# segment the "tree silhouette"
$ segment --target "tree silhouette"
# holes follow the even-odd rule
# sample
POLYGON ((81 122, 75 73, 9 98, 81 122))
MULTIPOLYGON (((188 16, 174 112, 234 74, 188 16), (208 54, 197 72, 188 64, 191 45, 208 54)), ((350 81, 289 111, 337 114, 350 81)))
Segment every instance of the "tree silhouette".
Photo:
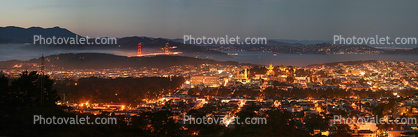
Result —
POLYGON ((54 81, 47 76, 41 76, 35 71, 29 72, 25 71, 20 74, 20 77, 12 81, 9 86, 9 79, 3 76, 0 78, 0 82, 1 96, 2 100, 0 103, 4 106, 5 103, 7 107, 3 107, 3 109, 10 112, 19 107, 41 107, 41 96, 44 107, 50 107, 55 105, 55 102, 61 98, 57 95, 57 91, 53 87, 54 81), (43 89, 40 88, 43 87, 43 89))
POLYGON ((152 132, 158 135, 159 136, 175 136, 180 134, 180 130, 178 124, 174 122, 174 120, 169 117, 173 116, 173 114, 169 111, 167 110, 163 110, 165 111, 159 111, 154 113, 150 115, 150 117, 152 128, 152 132))
POLYGON ((294 117, 292 113, 287 111, 280 111, 280 109, 276 108, 271 108, 273 109, 267 111, 266 114, 267 120, 267 124, 262 125, 262 126, 260 130, 260 134, 263 136, 310 136, 308 132, 301 130, 297 129, 296 127, 296 123, 293 119, 294 117))
POLYGON ((312 115, 306 123, 306 127, 311 131, 312 131, 316 128, 320 129, 321 130, 326 130, 328 127, 328 121, 330 120, 325 117, 324 119, 322 116, 318 115, 314 115, 313 117, 312 115))

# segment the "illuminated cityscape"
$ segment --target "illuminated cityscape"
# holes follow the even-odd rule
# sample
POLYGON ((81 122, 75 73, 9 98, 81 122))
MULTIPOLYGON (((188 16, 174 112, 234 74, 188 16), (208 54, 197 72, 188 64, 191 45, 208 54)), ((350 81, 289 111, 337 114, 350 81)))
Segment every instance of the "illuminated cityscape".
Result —
MULTIPOLYGON (((183 123, 185 115, 194 110, 206 112, 205 117, 221 117, 225 120, 223 125, 227 128, 233 129, 236 125, 229 124, 234 118, 239 117, 240 111, 256 106, 260 107, 253 112, 256 116, 264 116, 269 109, 273 108, 294 113, 303 113, 304 117, 296 117, 292 120, 306 126, 305 122, 318 115, 324 117, 325 122, 329 124, 326 129, 314 129, 308 132, 312 135, 318 134, 325 135, 333 134, 337 132, 333 119, 325 118, 331 114, 339 113, 360 118, 379 116, 393 118, 401 116, 406 117, 416 117, 418 113, 418 108, 416 104, 418 100, 418 95, 414 95, 418 89, 418 82, 417 63, 388 61, 374 61, 352 65, 347 65, 340 63, 334 66, 320 65, 303 67, 277 66, 270 64, 268 66, 224 65, 211 64, 174 66, 167 68, 141 68, 97 69, 75 69, 71 70, 59 69, 46 69, 45 73, 53 79, 60 81, 68 79, 76 80, 72 84, 76 87, 79 79, 94 77, 106 79, 156 77, 182 77, 186 78, 184 83, 172 93, 159 95, 156 99, 144 99, 142 103, 135 105, 127 103, 97 102, 91 100, 77 101, 69 99, 58 101, 58 105, 68 106, 78 113, 88 113, 96 115, 106 113, 123 117, 125 122, 131 123, 131 118, 146 112, 158 112, 168 109, 174 114, 171 118, 185 130, 189 126, 183 123), (375 109, 389 103, 394 103, 390 109, 379 112, 375 109), (202 111, 210 106, 215 106, 216 110, 208 112, 202 111), (391 102, 393 98, 397 98, 396 102, 391 102), (167 108, 167 102, 172 106, 167 108), (187 107, 180 107, 181 103, 187 107), (339 92, 331 94, 326 92, 339 92), (313 91, 317 93, 308 93, 313 91)), ((398 134, 406 132, 403 128, 394 126, 397 130, 384 130, 380 125, 367 123, 358 125, 351 123, 349 133, 353 135, 371 136, 378 135, 398 134)), ((4 69, 0 71, 7 76, 18 77, 22 69, 17 68, 13 69, 4 69)), ((415 125, 404 125, 415 127, 415 125)))
POLYGON ((169 137, 379 137, 418 137, 418 1, 410 0, 395 1, 333 0, 314 1, 310 0, 157 0, 116 1, 112 0, 75 0, 30 0, 2 0, 0 6, 0 69, 0 137, 42 136, 169 137))

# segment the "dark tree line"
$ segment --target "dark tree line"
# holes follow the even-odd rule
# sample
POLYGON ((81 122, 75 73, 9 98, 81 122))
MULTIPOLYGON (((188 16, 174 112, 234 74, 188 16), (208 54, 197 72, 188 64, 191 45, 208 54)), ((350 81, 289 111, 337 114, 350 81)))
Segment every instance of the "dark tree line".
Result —
POLYGON ((11 79, 7 77, 3 76, 0 77, 0 110, 4 112, 10 114, 15 112, 17 108, 24 107, 42 107, 50 107, 55 105, 55 102, 61 98, 57 94, 57 90, 53 89, 54 81, 47 76, 43 76, 39 75, 36 71, 30 72, 26 71, 21 73, 19 78, 15 79, 11 79), (42 96, 42 101, 40 100, 42 96))
POLYGON ((235 129, 231 130, 226 130, 226 135, 236 136, 234 135, 243 136, 310 136, 308 132, 304 130, 297 128, 297 123, 294 119, 295 117, 293 113, 286 111, 282 111, 277 108, 272 108, 262 115, 257 115, 253 112, 258 109, 254 107, 251 107, 241 111, 238 115, 242 118, 249 117, 253 117, 257 116, 266 118, 267 122, 262 124, 245 124, 235 125, 235 129))
POLYGON ((185 81, 183 77, 173 77, 169 78, 161 77, 128 78, 105 79, 101 78, 92 77, 90 78, 83 78, 76 81, 69 80, 57 81, 56 84, 56 89, 58 89, 60 95, 65 95, 67 101, 76 102, 81 102, 86 101, 103 103, 102 102, 124 103, 128 103, 135 106, 139 104, 143 103, 143 99, 157 99, 161 97, 170 93, 174 93, 185 81))
MULTIPOLYGON (((34 115, 40 115, 45 118, 58 117, 81 117, 89 116, 91 119, 109 117, 109 114, 102 113, 96 116, 89 114, 70 112, 66 112, 61 109, 72 109, 67 107, 54 105, 61 98, 57 95, 57 91, 53 81, 47 76, 42 77, 35 72, 26 72, 21 73, 19 78, 11 79, 0 75, 0 136, 58 136, 62 135, 71 136, 154 136, 171 136, 180 135, 178 126, 170 117, 173 115, 168 111, 160 111, 148 115, 153 126, 152 130, 141 129, 137 128, 146 123, 138 123, 136 116, 131 127, 127 123, 121 120, 126 116, 110 116, 118 118, 117 124, 82 125, 61 124, 63 125, 34 124, 34 115), (41 88, 41 78, 44 86, 43 101, 42 107, 40 102, 41 88)), ((172 78, 171 82, 169 78, 146 78, 141 81, 149 81, 142 84, 165 84, 164 90, 172 92, 173 87, 179 86, 183 78, 172 78), (172 83, 174 81, 178 83, 172 83)), ((59 83, 59 89, 68 87, 67 91, 82 92, 84 91, 75 91, 75 87, 69 85, 75 86, 75 81, 67 80, 66 83, 59 83)), ((96 83, 86 80, 80 84, 100 86, 100 83, 96 83)), ((94 82, 102 82, 102 84, 110 84, 99 80, 94 82)), ((116 82, 120 84, 127 81, 116 82)), ((147 85, 148 88, 154 85, 147 85)), ((132 81, 139 82, 134 80, 132 81)))

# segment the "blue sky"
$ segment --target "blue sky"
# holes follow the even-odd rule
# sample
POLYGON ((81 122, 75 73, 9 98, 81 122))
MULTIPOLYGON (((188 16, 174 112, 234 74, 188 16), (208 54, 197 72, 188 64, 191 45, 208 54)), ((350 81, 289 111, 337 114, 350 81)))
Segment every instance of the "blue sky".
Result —
POLYGON ((0 5, 0 26, 18 26, 27 28, 32 26, 47 27, 60 26, 81 35, 93 37, 104 36, 120 37, 129 36, 142 36, 172 38, 181 38, 185 35, 218 37, 227 35, 245 37, 266 37, 270 39, 322 40, 331 40, 333 35, 354 36, 376 36, 374 35, 397 37, 418 37, 418 0, 408 0, 390 1, 384 0, 374 1, 352 0, 270 0, 1 0, 0 5))

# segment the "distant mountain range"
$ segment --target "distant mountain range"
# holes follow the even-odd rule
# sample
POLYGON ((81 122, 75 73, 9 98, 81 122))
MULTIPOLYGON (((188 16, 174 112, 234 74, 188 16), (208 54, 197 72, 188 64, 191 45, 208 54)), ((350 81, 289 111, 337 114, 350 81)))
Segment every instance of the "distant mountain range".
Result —
MULTIPOLYGON (((306 45, 322 43, 332 43, 332 41, 318 40, 299 40, 283 39, 268 39, 268 44, 270 43, 274 43, 278 45, 283 45, 281 44, 290 45, 306 45), (277 44, 278 43, 280 44, 277 44)), ((172 39, 172 41, 180 42, 184 42, 184 39, 178 38, 176 39, 172 39)))
POLYGON ((351 61, 335 62, 327 63, 319 64, 315 64, 307 65, 307 67, 311 67, 324 66, 335 66, 340 64, 347 65, 358 65, 367 63, 376 62, 376 60, 359 60, 357 61, 351 61))
MULTIPOLYGON (((117 44, 95 45, 49 45, 45 46, 35 45, 28 45, 23 48, 27 49, 38 50, 40 49, 45 50, 84 50, 88 49, 101 50, 121 50, 136 51, 137 44, 141 42, 144 49, 157 49, 160 53, 166 42, 169 42, 170 47, 177 47, 169 50, 172 51, 183 52, 187 54, 194 54, 192 56, 196 56, 195 54, 207 54, 223 56, 228 56, 220 51, 257 51, 277 53, 306 54, 418 54, 418 47, 407 51, 403 50, 390 51, 379 49, 365 45, 337 45, 328 43, 325 41, 325 43, 311 44, 317 42, 324 42, 324 41, 306 40, 300 41, 294 40, 274 39, 268 40, 267 44, 237 45, 198 45, 184 44, 182 39, 167 39, 159 38, 139 37, 136 36, 132 37, 128 37, 118 38, 117 44)), ((51 28, 32 27, 27 29, 18 27, 8 26, 10 27, 0 27, 0 43, 33 43, 33 35, 41 35, 44 37, 50 37, 54 36, 59 37, 74 37, 78 35, 64 28, 57 27, 51 28)))
POLYGON ((297 44, 299 45, 289 44, 285 44, 282 42, 276 42, 272 44, 272 43, 265 45, 234 45, 212 46, 207 46, 208 48, 213 50, 230 51, 250 51, 269 52, 276 53, 299 54, 380 54, 385 52, 384 50, 378 49, 364 45, 337 45, 329 43, 324 43, 309 45, 297 44))
MULTIPOLYGON (((56 27, 52 28, 48 28, 32 27, 27 29, 19 27, 10 26, 8 27, 0 27, 0 43, 29 43, 31 44, 21 48, 35 50, 127 50, 136 52, 138 43, 142 43, 142 47, 144 52, 153 52, 158 49, 158 52, 162 52, 161 48, 165 47, 165 43, 169 42, 169 46, 174 48, 170 49, 170 51, 177 52, 183 52, 186 54, 211 54, 223 57, 228 57, 226 54, 218 51, 209 50, 205 48, 194 45, 179 43, 181 42, 175 42, 168 39, 159 38, 137 37, 138 36, 131 37, 117 38, 117 44, 81 44, 75 45, 67 44, 53 45, 55 44, 47 45, 33 45, 33 39, 34 35, 42 35, 44 38, 53 36, 58 37, 83 37, 64 28, 56 27)), ((94 39, 90 39, 90 43, 93 43, 94 39)))
MULTIPOLYGON (((300 40, 278 39, 268 39, 267 44, 225 44, 221 45, 217 44, 213 44, 197 45, 205 48, 220 51, 250 51, 267 52, 278 53, 301 54, 418 54, 418 49, 416 45, 407 45, 408 47, 412 47, 415 49, 407 50, 386 50, 365 45, 350 45, 332 44, 332 41, 316 40, 300 40)), ((183 42, 183 39, 172 39, 172 41, 183 42)), ((378 45, 375 47, 382 47, 382 45, 378 45)))
POLYGON ((135 36, 133 37, 118 38, 116 44, 84 44, 72 45, 68 44, 54 45, 54 44, 43 46, 45 45, 28 45, 23 48, 34 49, 34 50, 38 49, 43 48, 43 50, 118 50, 135 51, 136 54, 138 43, 141 43, 143 53, 150 52, 163 52, 163 49, 168 41, 170 47, 169 51, 174 52, 192 53, 201 54, 206 54, 225 55, 227 54, 217 51, 208 49, 194 45, 180 43, 171 41, 167 39, 157 38, 137 37, 135 36), (170 48, 174 46, 176 48, 170 48))
MULTIPOLYGON (((292 47, 295 46, 299 46, 304 45, 304 44, 296 42, 291 43, 287 42, 280 41, 271 39, 272 40, 268 39, 270 40, 267 40, 267 44, 242 44, 237 46, 255 46, 259 45, 266 46, 288 46, 292 47)), ((197 45, 199 46, 216 47, 220 46, 224 46, 224 45, 208 44, 204 45, 197 45)), ((171 41, 182 43, 184 43, 184 40, 182 39, 171 39, 171 41)), ((226 46, 231 46, 227 44, 226 44, 226 46)), ((205 42, 207 42, 206 40, 205 42)))
POLYGON ((334 42, 330 40, 329 41, 321 40, 299 40, 283 39, 270 39, 272 40, 280 42, 291 43, 298 43, 306 45, 309 45, 321 43, 330 43, 334 42))
POLYGON ((418 48, 414 48, 410 50, 399 50, 391 51, 387 51, 383 54, 392 54, 401 55, 410 54, 408 55, 413 54, 414 54, 418 55, 418 48))
POLYGON ((273 40, 269 40, 267 44, 249 45, 201 45, 209 49, 220 51, 247 51, 270 52, 275 53, 298 54, 414 54, 418 55, 418 47, 410 50, 400 50, 390 51, 376 48, 365 45, 342 45, 327 43, 323 43, 307 45, 304 45, 300 43, 290 44, 291 43, 278 42, 273 40))
POLYGON ((34 35, 42 35, 42 37, 50 37, 54 36, 59 37, 74 37, 78 34, 76 34, 64 28, 56 27, 50 28, 32 27, 28 28, 24 28, 12 26, 7 26, 9 27, 0 27, 0 43, 33 43, 33 39, 34 35))
MULTIPOLYGON (((80 53, 76 54, 70 53, 66 53, 68 54, 63 54, 47 56, 45 58, 45 66, 48 68, 54 68, 77 69, 99 69, 114 68, 137 67, 146 67, 165 68, 178 65, 190 65, 213 64, 237 65, 240 63, 232 61, 228 61, 224 62, 207 59, 202 59, 190 57, 180 56, 174 56, 164 55, 160 56, 138 57, 133 57, 119 56, 110 54, 96 53, 80 53)), ((15 60, 3 61, 0 62, 0 68, 9 69, 18 67, 27 69, 31 68, 35 68, 39 66, 41 62, 41 58, 37 58, 26 61, 15 60)))

